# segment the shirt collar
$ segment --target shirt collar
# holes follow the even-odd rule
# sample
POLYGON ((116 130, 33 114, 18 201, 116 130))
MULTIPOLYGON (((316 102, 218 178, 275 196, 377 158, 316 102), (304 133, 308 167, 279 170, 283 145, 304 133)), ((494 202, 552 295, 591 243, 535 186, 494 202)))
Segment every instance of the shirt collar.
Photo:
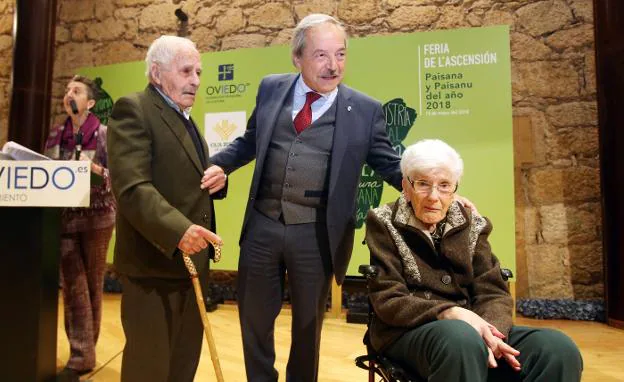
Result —
MULTIPOLYGON (((305 97, 308 92, 316 92, 310 88, 310 87, 306 85, 301 74, 300 74, 297 81, 295 89, 295 96, 305 97)), ((325 101, 332 99, 338 91, 338 86, 335 89, 328 93, 321 93, 317 92, 325 101)))
POLYGON ((190 119, 190 115, 192 107, 189 107, 185 109, 182 109, 168 96, 157 86, 153 86, 157 91, 163 98, 169 106, 182 115, 188 120, 190 119))

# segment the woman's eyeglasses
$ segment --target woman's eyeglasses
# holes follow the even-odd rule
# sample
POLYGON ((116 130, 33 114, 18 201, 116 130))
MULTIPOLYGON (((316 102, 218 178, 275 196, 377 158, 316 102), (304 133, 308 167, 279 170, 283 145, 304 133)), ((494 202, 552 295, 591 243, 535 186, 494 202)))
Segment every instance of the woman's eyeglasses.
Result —
POLYGON ((440 195, 449 195, 455 192, 458 188, 458 184, 454 183, 444 182, 436 184, 433 184, 423 180, 411 180, 408 176, 407 179, 411 185, 415 192, 423 194, 428 194, 432 192, 434 188, 437 190, 440 195))

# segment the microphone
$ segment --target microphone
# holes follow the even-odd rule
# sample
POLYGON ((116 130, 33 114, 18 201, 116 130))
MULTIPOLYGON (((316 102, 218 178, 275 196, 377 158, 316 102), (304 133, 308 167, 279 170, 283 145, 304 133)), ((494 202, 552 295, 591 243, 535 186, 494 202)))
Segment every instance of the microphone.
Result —
POLYGON ((79 160, 81 154, 83 135, 79 130, 75 136, 75 160, 79 160))
POLYGON ((179 8, 174 11, 175 16, 182 22, 188 22, 188 15, 180 8, 179 8))
MULTIPOLYGON (((82 146, 82 140, 83 136, 82 132, 78 131, 75 136, 75 160, 79 160, 81 152, 82 146)), ((70 109, 71 107, 72 114, 77 115, 79 112, 77 105, 75 101, 76 100, 71 99, 69 102, 70 109)))
POLYGON ((79 111, 76 103, 73 99, 69 101, 70 109, 71 107, 72 114, 77 115, 79 111))

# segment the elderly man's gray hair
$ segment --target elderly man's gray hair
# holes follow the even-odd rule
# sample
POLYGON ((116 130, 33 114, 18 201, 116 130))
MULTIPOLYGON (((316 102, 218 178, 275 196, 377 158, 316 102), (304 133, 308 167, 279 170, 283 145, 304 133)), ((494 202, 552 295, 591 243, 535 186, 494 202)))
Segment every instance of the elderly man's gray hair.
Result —
POLYGON ((177 55, 181 51, 197 50, 195 43, 189 39, 181 37, 169 35, 163 35, 152 42, 149 48, 145 59, 146 65, 146 75, 152 82, 151 73, 152 64, 158 64, 159 66, 168 67, 169 65, 177 55))
POLYGON ((325 14, 310 14, 302 19, 294 29, 293 36, 291 44, 292 48, 292 54, 297 57, 300 57, 305 47, 305 35, 306 31, 323 23, 330 23, 336 26, 344 33, 345 39, 345 48, 347 45, 347 34, 342 23, 333 17, 325 14))
POLYGON ((463 161, 458 152, 446 143, 441 140, 435 139, 426 139, 417 142, 407 147, 402 156, 400 165, 403 176, 407 176, 412 178, 414 174, 425 174, 430 171, 436 169, 443 169, 449 171, 453 177, 453 182, 458 182, 463 174, 463 161))

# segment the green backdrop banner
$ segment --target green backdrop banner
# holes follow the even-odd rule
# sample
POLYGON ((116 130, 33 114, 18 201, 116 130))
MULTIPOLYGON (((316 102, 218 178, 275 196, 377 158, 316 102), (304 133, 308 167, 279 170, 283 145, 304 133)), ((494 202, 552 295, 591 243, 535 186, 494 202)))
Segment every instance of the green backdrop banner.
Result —
MULTIPOLYGON (((493 249, 505 267, 515 270, 515 247, 513 157, 509 34, 507 25, 353 39, 349 41, 345 83, 381 101, 385 110, 388 133, 396 150, 400 152, 411 143, 424 138, 440 138, 456 148, 465 161, 465 171, 458 192, 475 203, 480 213, 490 218, 494 226, 490 241, 493 249)), ((242 133, 255 104, 255 97, 261 78, 267 74, 293 71, 288 45, 264 48, 235 50, 202 54, 202 82, 192 114, 207 140, 213 155, 242 133)), ((231 174, 227 200, 216 201, 217 230, 225 242, 222 260, 214 269, 236 269, 239 251, 238 240, 253 169, 253 162, 231 174)), ((128 93, 142 90, 147 85, 144 62, 128 63, 80 69, 80 74, 99 79, 108 96, 97 112, 105 116, 110 109, 110 101, 128 93)), ((368 262, 368 249, 363 243, 364 233, 363 221, 368 209, 393 200, 398 196, 398 192, 380 180, 366 165, 362 170, 358 202, 358 226, 349 274, 355 274, 359 264, 368 262)))

